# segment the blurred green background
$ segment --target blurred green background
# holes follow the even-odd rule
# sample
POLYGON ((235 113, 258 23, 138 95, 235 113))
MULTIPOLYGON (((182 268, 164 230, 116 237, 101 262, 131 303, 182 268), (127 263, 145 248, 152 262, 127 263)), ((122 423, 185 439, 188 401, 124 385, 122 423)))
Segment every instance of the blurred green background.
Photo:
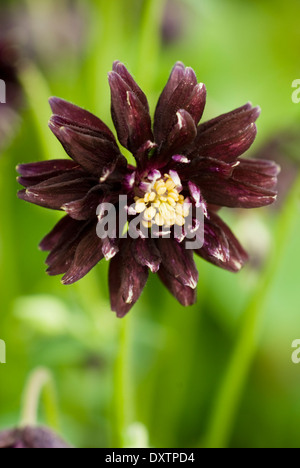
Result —
MULTIPOLYGON (((0 163, 0 338, 7 343, 7 364, 0 364, 0 429, 16 425, 19 421, 24 387, 30 372, 41 365, 52 372, 56 389, 59 418, 57 431, 76 447, 144 446, 165 447, 227 446, 232 447, 300 447, 300 366, 292 362, 292 341, 300 339, 299 280, 300 248, 299 235, 300 227, 298 166, 300 161, 300 105, 292 102, 292 82, 300 77, 300 4, 298 0, 169 0, 105 0, 91 1, 44 0, 0 1, 0 35, 15 41, 22 59, 18 72, 26 96, 10 143, 2 151, 0 163), (197 258, 200 275, 197 304, 189 308, 181 307, 152 275, 141 299, 125 319, 119 321, 110 310, 107 283, 107 264, 103 261, 84 279, 71 287, 61 286, 59 278, 45 275, 44 255, 36 246, 61 215, 17 200, 16 164, 65 156, 47 126, 50 111, 47 100, 52 94, 69 100, 94 112, 112 128, 107 73, 116 59, 123 61, 148 95, 152 111, 174 63, 179 60, 194 68, 199 80, 206 84, 208 92, 205 120, 251 101, 263 109, 258 124, 258 137, 248 155, 280 159, 282 170, 279 201, 270 208, 244 212, 223 210, 222 214, 251 255, 252 260, 238 276, 220 270, 197 258)), ((39 423, 53 424, 53 418, 46 403, 40 405, 39 423)))

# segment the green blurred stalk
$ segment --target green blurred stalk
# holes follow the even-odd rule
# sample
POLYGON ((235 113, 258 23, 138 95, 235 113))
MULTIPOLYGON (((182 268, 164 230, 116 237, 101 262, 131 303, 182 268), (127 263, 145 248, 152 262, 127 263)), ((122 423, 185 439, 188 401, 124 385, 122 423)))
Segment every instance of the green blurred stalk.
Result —
POLYGON ((43 154, 43 159, 56 159, 60 157, 64 157, 64 153, 54 136, 50 131, 47 124, 51 115, 51 111, 49 106, 48 101, 51 96, 51 92, 45 78, 38 68, 33 63, 29 63, 22 70, 19 75, 24 91, 26 95, 35 126, 37 134, 43 154))
POLYGON ((292 189, 279 218, 275 234, 273 251, 258 282, 257 287, 253 294, 249 304, 244 313, 243 320, 235 346, 223 379, 220 386, 219 391, 215 400, 206 436, 200 445, 211 448, 223 448, 228 445, 234 425, 235 419, 240 403, 249 372, 258 347, 259 340, 262 330, 262 322, 264 314, 264 306, 278 269, 295 220, 299 215, 300 183, 300 178, 299 176, 292 189))
POLYGON ((115 360, 114 369, 113 391, 112 412, 113 416, 112 435, 112 448, 124 448, 126 445, 126 437, 128 428, 134 419, 133 383, 132 382, 133 377, 132 372, 131 345, 132 341, 131 336, 131 329, 132 315, 129 315, 119 321, 118 349, 115 360))
POLYGON ((54 429, 58 431, 59 425, 58 407, 54 383, 52 375, 48 369, 42 367, 34 370, 29 377, 24 393, 23 400, 23 405, 20 424, 22 427, 29 426, 34 426, 38 424, 38 410, 41 397, 43 397, 43 404, 45 411, 47 424, 54 429))
POLYGON ((146 95, 152 90, 154 78, 156 74, 157 64, 157 59, 159 55, 161 43, 161 34, 160 32, 162 19, 166 1, 164 0, 145 0, 141 23, 140 35, 138 43, 138 49, 136 71, 136 77, 137 81, 143 84, 143 89, 146 95))

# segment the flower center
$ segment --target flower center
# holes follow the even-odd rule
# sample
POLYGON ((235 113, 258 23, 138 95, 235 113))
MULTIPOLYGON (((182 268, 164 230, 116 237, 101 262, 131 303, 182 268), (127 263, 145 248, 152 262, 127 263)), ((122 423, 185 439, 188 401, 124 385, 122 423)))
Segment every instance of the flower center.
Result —
POLYGON ((185 223, 185 219, 189 214, 190 205, 181 193, 182 187, 177 185, 169 174, 165 174, 163 178, 156 180, 145 194, 143 198, 135 197, 135 211, 138 213, 143 213, 143 219, 142 223, 144 227, 151 228, 153 224, 170 227, 174 225, 183 226, 185 223))

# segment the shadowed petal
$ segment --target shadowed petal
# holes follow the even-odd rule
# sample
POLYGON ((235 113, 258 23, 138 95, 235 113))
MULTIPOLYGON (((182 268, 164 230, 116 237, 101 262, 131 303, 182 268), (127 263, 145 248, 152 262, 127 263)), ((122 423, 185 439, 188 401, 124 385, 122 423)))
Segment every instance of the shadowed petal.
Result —
POLYGON ((18 192, 18 197, 23 200, 48 208, 58 210, 66 203, 83 198, 94 185, 95 183, 94 179, 86 177, 79 177, 77 172, 74 173, 70 171, 70 172, 64 174, 50 179, 27 189, 18 192))
POLYGON ((200 256, 211 263, 224 269, 234 272, 238 272, 243 266, 248 259, 248 255, 244 250, 229 228, 216 214, 210 213, 210 219, 205 219, 204 226, 204 243, 202 248, 194 251, 200 256))
POLYGON ((35 163, 21 164, 17 166, 16 170, 22 176, 18 178, 18 182, 22 185, 26 187, 33 186, 50 178, 58 175, 62 172, 78 169, 80 172, 80 166, 75 162, 68 159, 59 160, 55 160, 43 161, 35 163))
POLYGON ((162 146, 158 155, 153 156, 150 162, 155 161, 157 167, 161 167, 162 164, 166 165, 172 156, 173 155, 180 152, 185 148, 191 144, 195 138, 197 134, 197 130, 193 119, 189 113, 183 109, 180 109, 176 114, 177 121, 171 129, 166 142, 162 146))
POLYGON ((122 242, 119 254, 114 257, 110 262, 109 279, 109 283, 111 303, 112 310, 116 312, 118 317, 122 317, 126 315, 139 298, 142 291, 146 284, 148 277, 148 268, 137 263, 132 254, 131 245, 132 239, 127 239, 122 242))
POLYGON ((80 242, 78 243, 73 261, 69 269, 63 278, 62 283, 66 285, 72 284, 84 277, 103 257, 102 248, 102 240, 97 236, 95 223, 92 223, 85 231, 81 236, 80 242))
POLYGON ((111 92, 111 107, 112 117, 118 136, 120 143, 134 154, 147 140, 153 141, 153 136, 151 128, 151 119, 148 111, 138 97, 125 81, 115 72, 111 72, 109 75, 109 81, 111 92))
MULTIPOLYGON (((96 185, 81 199, 69 202, 62 205, 61 209, 65 211, 68 215, 76 220, 87 220, 91 218, 96 215, 97 208, 99 204, 103 201, 105 196, 101 185, 96 185)), ((105 201, 110 202, 106 198, 105 201)))
POLYGON ((193 251, 185 248, 184 244, 180 244, 174 239, 162 239, 157 239, 157 245, 161 255, 162 260, 162 264, 167 271, 171 275, 182 284, 195 290, 198 280, 198 272, 193 259, 193 251))
MULTIPOLYGON (((61 233, 47 258, 45 263, 48 265, 47 273, 52 276, 63 274, 69 269, 73 261, 76 249, 81 239, 81 236, 86 226, 86 223, 76 221, 77 225, 73 224, 73 231, 71 231, 71 224, 68 225, 66 230, 61 233)), ((51 232, 50 234, 50 239, 53 244, 53 237, 51 240, 51 232)))
POLYGON ((82 132, 81 129, 64 124, 61 118, 57 116, 53 116, 49 122, 49 127, 61 143, 68 155, 84 169, 91 174, 101 179, 104 175, 107 179, 107 172, 112 173, 118 160, 121 156, 117 144, 113 141, 101 136, 91 134, 86 132, 82 132))
POLYGON ((156 273, 159 269, 161 261, 161 256, 159 251, 157 248, 155 242, 151 238, 147 239, 137 238, 132 245, 132 253, 136 261, 142 266, 146 266, 150 269, 152 273, 156 273))
POLYGON ((43 251, 47 251, 51 250, 62 240, 63 243, 67 241, 76 231, 80 230, 84 223, 79 222, 73 219, 69 216, 65 216, 58 222, 49 234, 47 234, 41 242, 39 248, 43 251))
POLYGON ((193 147, 188 155, 190 157, 197 155, 203 157, 214 157, 230 163, 246 151, 252 144, 256 136, 257 131, 255 123, 260 114, 260 110, 258 107, 254 108, 249 104, 203 124, 198 127, 198 134, 193 147))
POLYGON ((158 272, 158 275, 162 282, 168 289, 175 298, 184 306, 188 306, 192 305, 196 302, 197 298, 197 293, 196 289, 193 289, 187 286, 185 286, 180 282, 173 276, 169 274, 167 270, 162 266, 161 266, 158 272))

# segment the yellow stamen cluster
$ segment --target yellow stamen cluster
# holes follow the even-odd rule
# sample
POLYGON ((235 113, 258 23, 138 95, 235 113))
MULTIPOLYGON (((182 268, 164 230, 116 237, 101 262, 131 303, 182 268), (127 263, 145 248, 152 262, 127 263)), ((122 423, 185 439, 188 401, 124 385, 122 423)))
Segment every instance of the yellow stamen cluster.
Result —
POLYGON ((185 200, 184 196, 180 194, 181 187, 178 187, 169 174, 165 174, 164 177, 156 181, 153 185, 150 191, 146 192, 143 198, 135 197, 135 210, 138 214, 143 213, 143 218, 142 223, 144 227, 150 228, 153 224, 170 227, 174 225, 183 226, 185 223, 185 219, 189 213, 189 205, 185 200))

